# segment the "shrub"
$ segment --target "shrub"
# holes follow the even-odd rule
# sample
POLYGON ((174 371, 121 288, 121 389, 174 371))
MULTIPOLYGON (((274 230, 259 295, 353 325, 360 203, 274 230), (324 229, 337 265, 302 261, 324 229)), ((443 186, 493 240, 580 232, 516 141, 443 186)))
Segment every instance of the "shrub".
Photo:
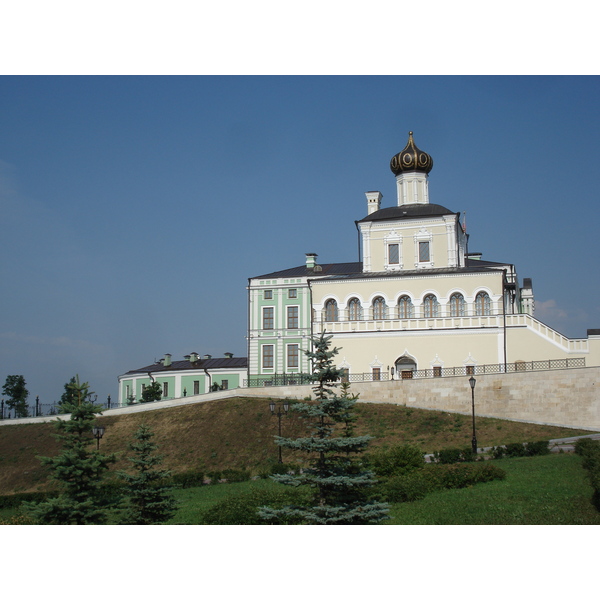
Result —
POLYGON ((410 502, 421 499, 429 492, 444 489, 456 489, 496 480, 503 480, 507 473, 495 465, 484 462, 466 464, 461 463, 449 464, 436 464, 428 465, 422 469, 409 474, 390 478, 382 487, 382 493, 385 499, 391 502, 410 502))
POLYGON ((525 448, 527 456, 531 456, 546 455, 550 453, 549 442, 547 441, 538 441, 536 442, 528 442, 525 448))
POLYGON ((285 463, 273 463, 270 467, 268 473, 271 474, 286 474, 296 469, 293 465, 285 463))
POLYGON ((467 448, 448 448, 438 451, 434 451, 432 459, 434 463, 447 464, 453 464, 463 462, 473 462, 476 458, 473 454, 471 447, 467 448))
POLYGON ((250 472, 245 470, 231 469, 225 469, 222 473, 222 478, 230 482, 239 482, 248 481, 250 478, 250 472))
POLYGON ((171 480, 172 485, 181 487, 185 489, 188 488, 199 487, 203 485, 205 475, 203 471, 188 471, 172 475, 171 480))
POLYGON ((424 453, 417 447, 409 444, 405 444, 383 449, 373 453, 368 457, 371 467, 375 474, 381 477, 387 477, 403 475, 425 466, 424 453))
POLYGON ((500 459, 505 457, 510 458, 515 457, 534 456, 550 454, 549 441, 535 441, 537 442, 519 443, 511 443, 504 446, 494 447, 491 452, 492 459, 500 459))
POLYGON ((0 509, 9 508, 14 508, 20 506, 22 502, 40 502, 45 501, 52 497, 56 497, 59 493, 55 492, 30 492, 28 493, 17 493, 9 495, 0 496, 0 509))
POLYGON ((475 464, 450 464, 432 465, 429 470, 428 475, 433 487, 449 489, 457 489, 498 479, 504 479, 506 475, 505 471, 494 465, 484 462, 475 464))
MULTIPOLYGON (((258 515, 259 507, 267 505, 278 508, 294 504, 301 504, 308 501, 308 490, 293 489, 277 490, 263 490, 255 489, 248 492, 228 497, 209 508, 202 516, 202 524, 211 525, 255 525, 266 524, 258 515)), ((292 519, 288 519, 284 524, 296 524, 292 519)))
POLYGON ((210 471, 206 474, 210 481, 211 484, 215 484, 219 483, 220 479, 222 479, 222 472, 220 471, 210 471))
POLYGON ((382 484, 381 489, 383 496, 386 501, 394 503, 405 502, 412 502, 424 498, 428 492, 432 491, 431 484, 422 470, 414 473, 392 477, 386 482, 382 484))
POLYGON ((583 457, 582 465, 586 470, 591 484, 594 491, 592 498, 592 502, 598 511, 600 511, 600 442, 589 438, 582 438, 577 441, 575 445, 575 452, 583 457))

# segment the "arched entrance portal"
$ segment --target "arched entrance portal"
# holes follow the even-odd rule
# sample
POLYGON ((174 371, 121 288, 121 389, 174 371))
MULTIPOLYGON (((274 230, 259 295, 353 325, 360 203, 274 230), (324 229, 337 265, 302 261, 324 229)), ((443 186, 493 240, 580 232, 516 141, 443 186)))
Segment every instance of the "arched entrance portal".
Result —
POLYGON ((417 370, 417 365, 414 359, 405 355, 396 360, 395 367, 396 379, 412 379, 413 375, 413 371, 417 370))

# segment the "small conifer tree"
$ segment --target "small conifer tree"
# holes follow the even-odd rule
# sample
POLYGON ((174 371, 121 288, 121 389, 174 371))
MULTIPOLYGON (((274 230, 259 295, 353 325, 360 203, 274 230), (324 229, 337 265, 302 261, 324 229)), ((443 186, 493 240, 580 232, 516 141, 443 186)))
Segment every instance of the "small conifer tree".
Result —
POLYGON ((288 506, 278 509, 263 506, 258 513, 264 520, 275 523, 296 518, 307 524, 363 524, 376 523, 388 517, 388 505, 368 498, 368 490, 377 482, 374 474, 364 468, 355 455, 364 451, 372 436, 353 436, 353 407, 359 396, 349 394, 349 384, 342 384, 342 394, 336 395, 334 388, 342 372, 333 365, 333 358, 338 352, 337 348, 330 349, 331 336, 323 334, 313 339, 314 350, 305 352, 313 363, 313 378, 316 384, 313 388, 316 399, 306 398, 305 402, 292 405, 291 409, 300 412, 302 417, 308 420, 311 433, 310 437, 296 439, 276 437, 276 443, 285 448, 303 451, 311 456, 310 467, 297 474, 275 474, 271 478, 285 485, 297 486, 306 485, 313 489, 311 506, 288 506))
POLYGON ((154 381, 149 385, 146 386, 142 393, 140 402, 144 403, 149 402, 160 401, 162 397, 162 390, 159 382, 154 381))
POLYGON ((165 483, 170 476, 170 471, 155 468, 162 463, 162 456, 154 453, 158 446, 150 440, 154 434, 147 425, 141 424, 135 434, 135 441, 129 444, 129 448, 136 454, 129 458, 136 472, 132 474, 120 471, 119 476, 123 479, 127 486, 125 493, 128 497, 128 506, 123 516, 122 524, 130 524, 148 525, 165 522, 172 516, 176 509, 176 502, 171 493, 172 488, 165 483))
POLYGON ((29 396, 29 392, 26 388, 26 381, 22 375, 8 375, 2 389, 4 394, 8 397, 6 403, 9 410, 14 408, 15 418, 28 417, 28 412, 27 397, 29 396))
POLYGON ((55 425, 58 432, 56 436, 62 443, 62 452, 54 458, 46 457, 41 458, 43 464, 48 465, 51 471, 50 478, 58 482, 62 490, 59 496, 38 504, 27 503, 28 513, 40 524, 104 524, 107 519, 106 510, 101 506, 100 491, 100 484, 111 463, 116 460, 114 455, 103 455, 94 448, 92 433, 97 413, 101 413, 101 408, 83 400, 80 404, 64 404, 63 410, 70 413, 70 420, 58 420, 55 425))

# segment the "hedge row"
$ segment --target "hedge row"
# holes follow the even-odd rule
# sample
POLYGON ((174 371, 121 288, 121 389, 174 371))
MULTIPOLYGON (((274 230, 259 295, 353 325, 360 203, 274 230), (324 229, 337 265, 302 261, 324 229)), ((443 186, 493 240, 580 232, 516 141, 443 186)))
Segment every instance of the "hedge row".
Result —
POLYGON ((549 445, 549 441, 536 441, 538 442, 516 443, 512 443, 497 447, 492 448, 491 454, 494 459, 518 457, 528 457, 533 456, 546 455, 550 453, 549 445))
POLYGON ((467 487, 480 483, 505 479, 507 473, 495 465, 484 462, 476 463, 436 464, 428 465, 422 469, 415 470, 411 473, 390 478, 382 484, 380 490, 385 500, 392 502, 410 502, 424 498, 429 493, 443 489, 455 489, 467 487))
POLYGON ((592 498, 592 502, 598 511, 600 511, 600 441, 589 439, 591 438, 580 438, 575 445, 575 452, 583 457, 582 465, 586 470, 591 484, 594 490, 592 498))

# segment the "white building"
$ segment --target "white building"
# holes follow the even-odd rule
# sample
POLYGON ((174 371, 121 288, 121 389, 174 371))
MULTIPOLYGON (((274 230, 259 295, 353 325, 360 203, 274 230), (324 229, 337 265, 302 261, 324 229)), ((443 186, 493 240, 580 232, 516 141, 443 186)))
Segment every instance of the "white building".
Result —
POLYGON ((318 265, 316 254, 307 254, 304 265, 249 278, 248 364, 250 385, 265 385, 300 381, 311 370, 303 352, 309 348, 311 336, 325 331, 333 335, 333 345, 340 348, 338 366, 347 370, 351 380, 411 378, 417 376, 448 376, 469 373, 600 365, 600 330, 588 330, 588 338, 571 340, 534 318, 532 279, 519 280, 514 264, 487 261, 468 252, 468 238, 458 213, 429 201, 428 178, 434 163, 430 155, 416 148, 411 131, 406 147, 392 158, 390 166, 397 183, 397 205, 381 208, 382 193, 375 191, 366 193, 366 216, 357 222, 361 238, 362 262, 318 265))

